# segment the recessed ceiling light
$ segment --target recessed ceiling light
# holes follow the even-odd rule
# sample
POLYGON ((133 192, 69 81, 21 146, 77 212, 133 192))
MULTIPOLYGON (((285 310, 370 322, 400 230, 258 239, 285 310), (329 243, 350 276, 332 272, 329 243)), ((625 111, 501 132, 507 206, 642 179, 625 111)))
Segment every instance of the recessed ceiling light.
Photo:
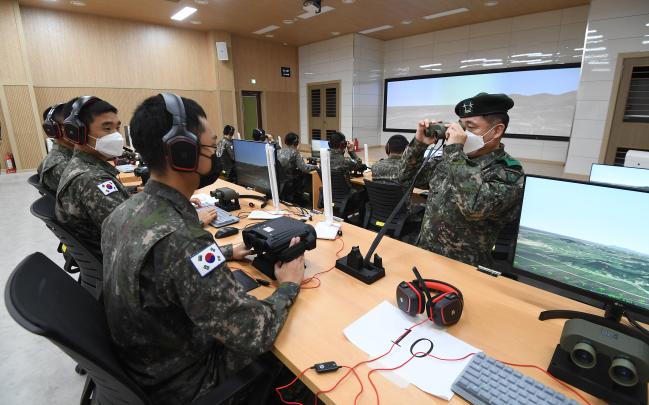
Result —
POLYGON ((412 23, 412 20, 408 19, 405 19, 401 21, 401 24, 406 25, 408 25, 412 23))
POLYGON ((391 25, 383 25, 385 26, 381 26, 364 30, 363 31, 359 31, 360 34, 367 34, 376 32, 386 30, 393 28, 393 26, 391 25))
POLYGON ((275 25, 271 25, 266 27, 265 27, 254 32, 253 33, 253 34, 262 35, 280 28, 280 27, 275 25))
POLYGON ((483 4, 488 7, 492 7, 498 5, 498 1, 493 0, 491 1, 487 1, 483 4))
POLYGON ((265 37, 269 38, 273 38, 274 36, 274 34, 266 34, 265 37))
POLYGON ((86 4, 84 1, 74 0, 73 0, 69 2, 71 5, 81 7, 86 6, 86 4))
POLYGON ((288 44, 285 42, 282 43, 283 46, 287 46, 288 44))
POLYGON ((171 17, 172 20, 181 21, 185 19, 196 12, 197 10, 196 8, 192 7, 185 7, 179 11, 172 16, 171 17))
POLYGON ((452 15, 469 11, 469 9, 465 7, 461 7, 463 8, 459 8, 446 11, 429 15, 422 17, 423 19, 430 20, 443 17, 452 15))
POLYGON ((197 20, 191 20, 190 23, 194 25, 201 25, 202 23, 201 21, 197 20))
POLYGON ((294 20, 290 19, 287 19, 283 20, 283 23, 286 24, 293 24, 294 22, 294 20))
POLYGON ((205 5, 209 3, 209 1, 207 0, 194 0, 194 1, 196 4, 205 5))
POLYGON ((251 84, 256 84, 256 79, 252 78, 254 79, 251 79, 251 84))
POLYGON ((342 0, 342 3, 347 4, 351 4, 355 2, 355 0, 342 0))
POLYGON ((338 31, 334 32, 331 32, 332 35, 336 36, 340 35, 340 32, 336 32, 338 31))

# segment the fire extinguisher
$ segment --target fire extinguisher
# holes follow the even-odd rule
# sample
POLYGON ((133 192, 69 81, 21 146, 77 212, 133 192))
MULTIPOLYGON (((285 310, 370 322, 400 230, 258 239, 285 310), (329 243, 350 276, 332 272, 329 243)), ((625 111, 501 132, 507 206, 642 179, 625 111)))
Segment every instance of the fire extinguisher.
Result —
POLYGON ((16 170, 14 158, 12 153, 6 153, 5 158, 6 172, 7 174, 12 173, 16 173, 16 170))
POLYGON ((354 151, 357 152, 359 151, 359 143, 358 138, 355 138, 354 141, 354 151))

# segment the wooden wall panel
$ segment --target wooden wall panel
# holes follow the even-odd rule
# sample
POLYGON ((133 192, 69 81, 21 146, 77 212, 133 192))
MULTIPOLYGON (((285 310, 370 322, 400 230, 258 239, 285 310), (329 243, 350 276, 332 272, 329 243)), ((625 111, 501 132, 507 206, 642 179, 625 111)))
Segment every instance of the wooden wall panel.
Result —
POLYGON ((276 137, 281 135, 282 139, 286 133, 291 132, 299 133, 299 100, 296 93, 288 92, 276 92, 270 91, 262 93, 262 107, 264 112, 263 119, 265 129, 276 137))
MULTIPOLYGON (((219 91, 220 101, 220 109, 223 125, 229 124, 230 125, 237 126, 237 118, 235 113, 235 109, 234 91, 219 91)), ((243 132, 242 131, 237 128, 238 132, 243 132)))
POLYGON ((4 88, 9 108, 9 116, 11 120, 16 144, 18 150, 13 152, 19 154, 21 163, 21 169, 31 169, 36 168, 43 158, 42 147, 44 140, 41 128, 37 127, 31 106, 31 100, 28 86, 6 86, 4 88))
POLYGON ((0 84, 27 84, 27 78, 21 53, 19 32, 14 11, 14 5, 15 1, 5 0, 0 0, 0 84))
POLYGON ((34 87, 39 112, 56 103, 65 102, 74 97, 85 95, 93 95, 105 100, 115 106, 118 109, 120 118, 124 126, 128 124, 136 107, 145 99, 164 91, 171 91, 181 96, 193 99, 201 105, 206 112, 208 119, 213 126, 218 135, 220 132, 218 128, 222 127, 221 120, 218 108, 218 101, 217 92, 211 91, 148 89, 122 89, 100 88, 70 88, 48 87, 34 87))
MULTIPOLYGON (((5 171, 5 160, 4 158, 6 153, 11 152, 11 148, 10 144, 8 131, 3 112, 0 106, 0 170, 5 171)), ((4 89, 0 89, 1 92, 4 89)))
POLYGON ((209 51, 210 43, 209 33, 87 15, 58 12, 33 8, 21 8, 22 20, 34 86, 61 87, 95 87, 206 90, 214 90, 216 86, 214 64, 209 51))
POLYGON ((232 55, 234 66, 235 85, 238 90, 289 92, 298 92, 298 52, 296 47, 282 45, 254 39, 232 36, 232 55), (291 67, 291 78, 281 77, 279 69, 283 66, 291 67), (254 77, 256 84, 250 84, 254 77))

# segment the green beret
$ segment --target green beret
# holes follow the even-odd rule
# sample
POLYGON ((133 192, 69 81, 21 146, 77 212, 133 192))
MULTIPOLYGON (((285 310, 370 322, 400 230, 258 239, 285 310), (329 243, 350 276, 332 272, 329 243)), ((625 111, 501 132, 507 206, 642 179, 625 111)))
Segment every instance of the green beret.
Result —
POLYGON ((514 102, 510 97, 505 94, 490 94, 482 92, 473 97, 460 101, 455 107, 455 113, 461 118, 501 113, 506 113, 514 106, 514 102))

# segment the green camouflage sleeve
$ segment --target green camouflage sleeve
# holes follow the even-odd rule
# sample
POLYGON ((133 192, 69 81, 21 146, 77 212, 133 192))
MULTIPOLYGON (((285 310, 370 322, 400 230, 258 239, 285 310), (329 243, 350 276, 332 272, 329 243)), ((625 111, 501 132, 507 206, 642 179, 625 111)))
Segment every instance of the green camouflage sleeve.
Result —
POLYGON ((496 168, 484 174, 479 166, 472 162, 463 151, 463 144, 455 144, 446 146, 443 157, 449 164, 448 174, 453 200, 466 220, 481 220, 491 218, 500 218, 502 214, 512 210, 520 200, 522 193, 522 185, 523 177, 522 173, 508 171, 504 166, 496 168))
POLYGON ((233 351, 249 356, 256 356, 270 350, 288 315, 288 311, 299 291, 299 285, 292 283, 282 283, 271 296, 263 300, 259 300, 247 294, 235 280, 226 264, 222 264, 202 277, 190 259, 210 245, 210 241, 202 238, 190 242, 184 247, 176 252, 178 259, 171 261, 170 273, 173 278, 173 286, 169 290, 173 291, 184 308, 188 316, 197 326, 233 351))
POLYGON ((349 172, 353 171, 359 168, 362 163, 362 161, 356 154, 353 150, 352 150, 348 152, 349 154, 349 158, 345 158, 343 155, 344 162, 344 166, 346 171, 349 172))
POLYGON ((228 245, 219 246, 220 249, 226 259, 227 260, 231 260, 233 256, 233 244, 226 244, 228 245))
POLYGON ((77 186, 82 186, 83 190, 76 194, 83 196, 85 207, 89 216, 96 225, 101 228, 103 221, 112 213, 114 209, 129 198, 129 194, 123 186, 117 181, 107 178, 100 178, 93 176, 86 181, 75 182, 77 186), (104 194, 99 187, 100 183, 111 180, 117 186, 118 190, 107 195, 104 194))
MULTIPOLYGON (((404 153, 400 161, 400 171, 399 182, 403 184, 410 184, 413 178, 424 161, 424 153, 428 147, 426 144, 415 139, 413 141, 404 153)), ((428 185, 436 167, 439 161, 431 159, 428 162, 426 166, 419 175, 416 182, 415 187, 424 188, 428 188, 428 185)))
POLYGON ((298 169, 299 170, 304 173, 308 173, 312 171, 317 169, 317 166, 305 163, 304 159, 300 153, 296 152, 293 156, 294 164, 298 169))

